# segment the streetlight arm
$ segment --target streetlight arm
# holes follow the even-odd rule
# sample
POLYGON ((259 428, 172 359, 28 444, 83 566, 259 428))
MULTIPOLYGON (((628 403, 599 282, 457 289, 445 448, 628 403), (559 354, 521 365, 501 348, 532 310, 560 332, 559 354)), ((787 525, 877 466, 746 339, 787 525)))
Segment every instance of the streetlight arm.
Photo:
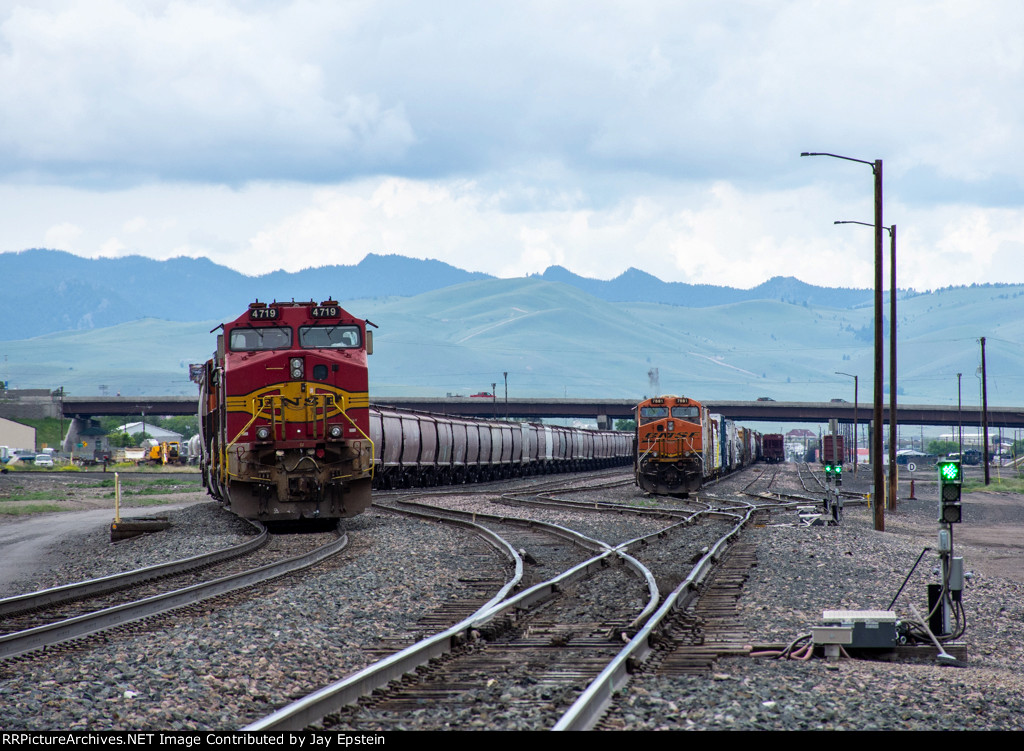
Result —
MULTIPOLYGON (((844 221, 838 220, 833 222, 835 225, 848 224, 854 224, 871 227, 875 227, 875 225, 871 223, 867 223, 859 221, 851 220, 846 220, 844 221)), ((881 227, 890 233, 890 235, 892 234, 894 227, 886 226, 881 227)))
POLYGON ((872 169, 873 173, 876 169, 876 163, 874 162, 863 160, 830 153, 814 152, 803 152, 799 155, 802 157, 809 156, 826 156, 846 160, 869 165, 872 169))

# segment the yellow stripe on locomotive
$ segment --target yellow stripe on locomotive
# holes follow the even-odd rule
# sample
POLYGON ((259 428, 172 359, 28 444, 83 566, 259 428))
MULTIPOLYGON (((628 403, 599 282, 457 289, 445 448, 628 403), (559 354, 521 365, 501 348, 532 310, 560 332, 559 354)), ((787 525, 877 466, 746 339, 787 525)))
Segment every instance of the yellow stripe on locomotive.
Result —
POLYGON ((227 412, 242 412, 250 414, 269 408, 285 411, 286 419, 298 421, 302 419, 302 414, 309 408, 315 405, 327 408, 327 417, 334 417, 352 408, 368 408, 369 404, 368 392, 351 392, 324 384, 296 381, 288 381, 263 387, 243 395, 229 396, 225 398, 227 412))

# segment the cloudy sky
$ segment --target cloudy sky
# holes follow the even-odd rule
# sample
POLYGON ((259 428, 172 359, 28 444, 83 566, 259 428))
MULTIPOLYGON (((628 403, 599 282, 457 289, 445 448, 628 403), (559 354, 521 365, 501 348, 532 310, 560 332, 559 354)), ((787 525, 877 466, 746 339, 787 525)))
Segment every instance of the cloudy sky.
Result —
POLYGON ((873 235, 868 227, 833 225, 834 220, 873 221, 873 176, 866 164, 798 154, 811 150, 884 162, 885 222, 898 227, 900 285, 923 289, 973 282, 1024 282, 1024 3, 1015 0, 683 1, 434 0, 141 2, 137 0, 0 0, 0 252, 47 246, 86 256, 205 256, 249 274, 357 262, 370 252, 432 258, 501 276, 522 276, 559 263, 582 275, 608 279, 632 265, 668 280, 750 287, 779 274, 818 284, 871 287, 873 235))

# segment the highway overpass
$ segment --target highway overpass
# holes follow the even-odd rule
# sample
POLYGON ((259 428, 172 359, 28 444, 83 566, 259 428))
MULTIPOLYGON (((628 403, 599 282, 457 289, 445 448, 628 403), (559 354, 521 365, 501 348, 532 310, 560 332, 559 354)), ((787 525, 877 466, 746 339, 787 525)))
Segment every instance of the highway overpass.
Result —
MULTIPOLYGON (((471 417, 545 419, 561 418, 594 419, 609 424, 615 420, 632 418, 636 400, 608 399, 513 399, 474 397, 371 397, 371 402, 378 405, 471 417)), ((825 402, 731 401, 709 400, 704 403, 713 411, 738 421, 784 423, 824 423, 834 418, 844 423, 853 423, 855 410, 858 424, 871 422, 872 403, 825 402)), ((142 397, 65 397, 61 405, 66 417, 193 415, 197 413, 197 397, 142 397)), ((961 413, 953 406, 899 404, 896 409, 900 425, 924 425, 955 426, 961 418, 964 425, 980 425, 981 409, 976 406, 964 406, 961 413)), ((988 407, 989 429, 1024 428, 1024 407, 988 407)), ((883 407, 883 420, 888 423, 888 402, 883 407)))

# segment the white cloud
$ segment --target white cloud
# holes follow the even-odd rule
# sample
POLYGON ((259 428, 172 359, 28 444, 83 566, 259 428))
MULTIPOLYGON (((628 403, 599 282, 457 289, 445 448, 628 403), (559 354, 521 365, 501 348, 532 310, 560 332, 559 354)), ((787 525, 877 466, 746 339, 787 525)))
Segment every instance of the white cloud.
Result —
POLYGON ((135 180, 158 176, 233 182, 314 172, 326 163, 386 164, 400 157, 415 139, 400 102, 382 103, 376 92, 352 90, 329 97, 321 61, 307 57, 299 42, 306 23, 271 9, 253 13, 224 3, 130 3, 104 0, 97 2, 13 7, 0 26, 0 105, 6 113, 0 128, 0 145, 13 169, 135 180))
POLYGON ((42 235, 43 241, 43 247, 68 251, 74 251, 79 250, 77 244, 83 233, 82 228, 66 221, 62 223, 46 228, 42 235))
POLYGON ((48 245, 87 255, 141 253, 151 256, 204 255, 250 273, 360 260, 368 252, 401 252, 502 275, 526 274, 557 263, 581 274, 609 279, 631 265, 671 280, 752 286, 777 273, 823 284, 871 285, 871 231, 831 225, 835 219, 871 219, 871 174, 862 166, 797 157, 803 149, 885 159, 885 220, 900 225, 901 282, 925 288, 960 282, 1020 280, 1016 254, 1024 241, 1024 61, 1024 5, 1000 2, 837 0, 833 2, 559 2, 293 2, 52 0, 8 3, 0 9, 0 200, 5 251, 48 245))
POLYGON ((141 216, 137 216, 126 221, 123 226, 123 230, 126 234, 130 234, 140 232, 147 228, 148 222, 146 218, 141 216))
MULTIPOLYGON (((506 210, 501 194, 471 181, 422 181, 399 178, 377 178, 321 188, 300 185, 254 184, 240 191, 198 186, 155 187, 99 193, 78 189, 0 188, 0 225, 5 226, 6 251, 38 246, 66 249, 85 256, 116 256, 140 252, 160 260, 179 255, 208 258, 251 275, 325 265, 358 263, 367 253, 390 253, 443 260, 460 267, 506 277, 537 273, 556 263, 585 276, 610 279, 632 266, 667 280, 749 287, 780 274, 824 286, 873 286, 873 233, 869 227, 833 225, 835 219, 872 220, 872 206, 869 194, 852 203, 819 187, 759 192, 722 180, 707 188, 653 182, 648 191, 596 209, 506 210)), ((886 221, 898 223, 899 286, 925 289, 954 284, 993 281, 1024 282, 1024 269, 1018 261, 1024 244, 1024 211, 951 204, 923 209, 893 200, 886 206, 886 221)))

